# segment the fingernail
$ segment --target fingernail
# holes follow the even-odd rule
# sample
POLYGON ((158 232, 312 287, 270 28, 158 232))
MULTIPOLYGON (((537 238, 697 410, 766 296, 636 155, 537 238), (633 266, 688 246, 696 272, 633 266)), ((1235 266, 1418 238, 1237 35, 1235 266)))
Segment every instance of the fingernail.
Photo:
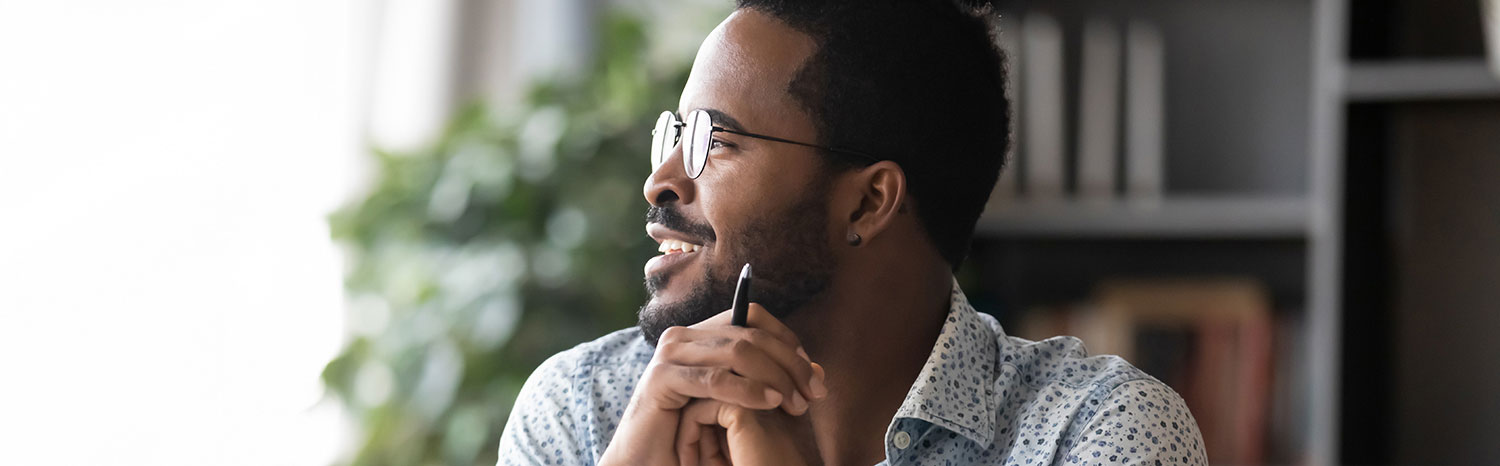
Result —
POLYGON ((770 388, 765 388, 765 398, 768 404, 775 406, 780 404, 783 398, 782 394, 770 388))
POLYGON ((805 413, 808 407, 808 402, 800 392, 793 392, 791 407, 796 413, 805 413))
POLYGON ((797 348, 797 353, 802 357, 809 362, 811 362, 809 356, 802 347, 797 348))
POLYGON ((812 392, 810 395, 816 399, 820 399, 827 396, 828 392, 824 381, 825 375, 823 368, 818 364, 814 363, 812 364, 814 375, 809 384, 812 392))

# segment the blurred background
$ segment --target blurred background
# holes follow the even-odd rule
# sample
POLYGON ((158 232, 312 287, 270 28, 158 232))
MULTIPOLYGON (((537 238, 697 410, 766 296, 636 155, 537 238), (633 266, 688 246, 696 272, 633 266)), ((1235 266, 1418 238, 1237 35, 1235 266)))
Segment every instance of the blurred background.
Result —
MULTIPOLYGON (((530 370, 553 353, 628 325, 644 298, 639 269, 655 248, 641 230, 648 127, 662 109, 673 108, 699 40, 733 7, 727 0, 622 0, 0 1, 0 371, 0 464, 492 464, 509 407, 530 370)), ((988 206, 960 280, 974 303, 1021 337, 1079 334, 1093 352, 1120 353, 1183 393, 1201 424, 1215 464, 1489 464, 1500 463, 1500 284, 1500 9, 1480 0, 1244 0, 1040 1, 1004 1, 1001 45, 1007 50, 1017 119, 1011 164, 988 206)))

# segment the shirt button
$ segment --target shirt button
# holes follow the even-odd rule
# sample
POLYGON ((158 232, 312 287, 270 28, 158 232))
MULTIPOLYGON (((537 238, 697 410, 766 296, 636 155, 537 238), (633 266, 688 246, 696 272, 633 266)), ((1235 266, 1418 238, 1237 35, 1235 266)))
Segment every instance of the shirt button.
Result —
POLYGON ((893 437, 893 442, 897 449, 905 449, 910 445, 911 439, 909 434, 903 431, 898 431, 893 437))

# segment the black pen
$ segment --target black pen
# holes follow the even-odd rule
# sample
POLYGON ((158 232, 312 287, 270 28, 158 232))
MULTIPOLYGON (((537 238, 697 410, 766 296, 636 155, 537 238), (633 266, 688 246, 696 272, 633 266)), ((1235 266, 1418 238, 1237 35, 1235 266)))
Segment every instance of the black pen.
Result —
POLYGON ((742 327, 747 326, 748 309, 751 277, 751 266, 747 262, 742 269, 735 292, 732 308, 732 325, 742 327))

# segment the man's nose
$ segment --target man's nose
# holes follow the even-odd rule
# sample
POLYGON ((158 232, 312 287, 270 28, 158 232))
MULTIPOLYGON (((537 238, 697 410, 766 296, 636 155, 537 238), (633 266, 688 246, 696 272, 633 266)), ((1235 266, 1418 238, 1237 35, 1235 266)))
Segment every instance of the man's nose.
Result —
POLYGON ((694 201, 694 181, 687 176, 683 161, 682 146, 680 142, 668 156, 666 160, 649 175, 644 184, 643 193, 646 199, 651 205, 659 207, 667 203, 675 201, 681 204, 688 204, 694 201))

